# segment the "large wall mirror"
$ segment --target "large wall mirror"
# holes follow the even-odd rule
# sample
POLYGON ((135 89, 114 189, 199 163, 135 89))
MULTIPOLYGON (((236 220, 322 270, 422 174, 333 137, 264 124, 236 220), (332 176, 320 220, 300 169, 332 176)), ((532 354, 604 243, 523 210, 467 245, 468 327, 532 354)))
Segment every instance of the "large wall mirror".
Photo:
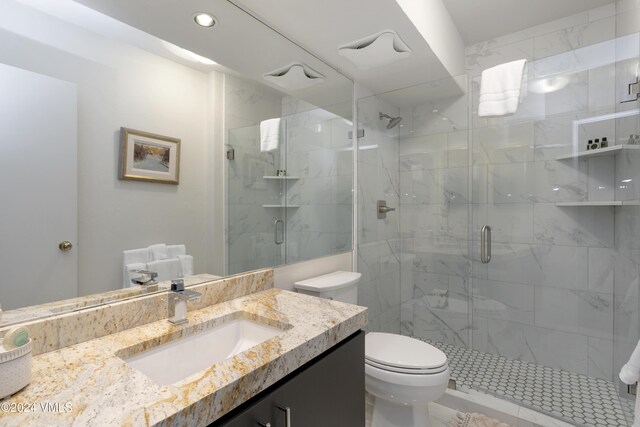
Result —
POLYGON ((353 142, 350 138, 353 82, 228 1, 82 0, 0 0, 0 148, 0 191, 3 203, 0 225, 0 302, 3 312, 0 325, 164 289, 169 280, 182 277, 189 284, 238 273, 348 251, 352 248, 353 142), (197 11, 211 14, 213 26, 198 18, 197 11), (145 176, 147 180, 120 179, 124 176, 145 176), (127 151, 122 143, 126 128, 127 151))

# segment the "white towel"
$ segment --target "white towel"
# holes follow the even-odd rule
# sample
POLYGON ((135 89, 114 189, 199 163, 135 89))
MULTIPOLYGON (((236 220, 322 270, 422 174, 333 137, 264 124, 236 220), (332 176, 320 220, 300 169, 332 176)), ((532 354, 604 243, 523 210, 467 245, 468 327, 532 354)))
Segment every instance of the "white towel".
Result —
POLYGON ((136 270, 147 270, 147 263, 131 263, 124 266, 123 283, 123 288, 127 288, 135 285, 131 281, 132 276, 131 271, 136 270))
POLYGON ((178 255, 177 258, 179 262, 180 268, 179 272, 181 277, 193 276, 193 256, 189 255, 178 255))
POLYGON ((168 252, 166 244, 157 244, 149 246, 150 253, 151 251, 152 260, 156 261, 159 260, 164 260, 169 258, 168 252))
POLYGON ((168 258, 176 258, 180 255, 186 255, 186 246, 184 245, 167 245, 167 250, 168 258))
POLYGON ((158 273, 157 281, 161 281, 172 280, 180 277, 179 272, 179 263, 178 259, 167 259, 163 260, 153 261, 147 264, 147 269, 154 272, 158 273))
POLYGON ((151 253, 148 248, 139 249, 129 250, 123 251, 123 265, 135 263, 147 263, 151 261, 151 253))
MULTIPOLYGON (((622 382, 629 385, 635 384, 640 378, 640 342, 638 342, 629 360, 620 370, 619 377, 622 382)), ((635 419, 632 427, 640 427, 640 393, 636 394, 635 411, 635 419)))
POLYGON ((272 119, 265 120, 260 123, 260 148, 261 152, 270 152, 278 149, 279 145, 280 131, 280 126, 281 118, 274 118, 272 119))
POLYGON ((526 69, 525 71, 526 60, 523 59, 499 65, 482 71, 478 113, 480 117, 502 116, 514 114, 517 110, 519 105, 526 93, 526 69))

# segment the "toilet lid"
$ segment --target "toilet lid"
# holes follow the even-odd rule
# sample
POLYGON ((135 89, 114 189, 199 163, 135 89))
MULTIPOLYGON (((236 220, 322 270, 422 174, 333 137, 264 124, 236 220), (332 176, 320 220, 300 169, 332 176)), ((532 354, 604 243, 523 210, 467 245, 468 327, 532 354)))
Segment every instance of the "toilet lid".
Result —
POLYGON ((369 332, 365 338, 365 359, 376 366, 383 367, 388 367, 395 371, 397 367, 403 371, 410 371, 414 370, 421 371, 437 371, 442 367, 447 365, 447 358, 444 352, 425 342, 412 338, 396 334, 369 332))

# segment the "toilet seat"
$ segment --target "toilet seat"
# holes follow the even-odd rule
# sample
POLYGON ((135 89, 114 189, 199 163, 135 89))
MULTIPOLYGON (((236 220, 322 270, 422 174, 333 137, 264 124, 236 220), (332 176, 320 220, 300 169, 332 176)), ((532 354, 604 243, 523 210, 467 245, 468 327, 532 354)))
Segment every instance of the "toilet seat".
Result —
POLYGON ((427 375, 440 373, 448 369, 448 365, 446 362, 443 366, 435 368, 406 368, 380 363, 376 362, 365 358, 365 364, 372 366, 379 369, 395 373, 415 375, 427 375))
POLYGON ((365 338, 365 363, 378 369, 396 373, 418 375, 425 375, 441 373, 448 369, 447 357, 442 351, 427 343, 416 339, 396 334, 369 332, 365 338))

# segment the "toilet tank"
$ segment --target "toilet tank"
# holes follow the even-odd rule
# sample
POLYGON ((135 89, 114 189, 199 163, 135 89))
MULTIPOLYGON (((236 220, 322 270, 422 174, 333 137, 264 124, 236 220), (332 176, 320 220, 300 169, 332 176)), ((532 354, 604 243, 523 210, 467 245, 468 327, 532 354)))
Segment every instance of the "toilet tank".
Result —
POLYGON ((357 272, 337 271, 331 273, 296 282, 294 284, 295 289, 299 292, 305 294, 319 297, 353 304, 357 304, 358 300, 358 284, 362 274, 357 272))

